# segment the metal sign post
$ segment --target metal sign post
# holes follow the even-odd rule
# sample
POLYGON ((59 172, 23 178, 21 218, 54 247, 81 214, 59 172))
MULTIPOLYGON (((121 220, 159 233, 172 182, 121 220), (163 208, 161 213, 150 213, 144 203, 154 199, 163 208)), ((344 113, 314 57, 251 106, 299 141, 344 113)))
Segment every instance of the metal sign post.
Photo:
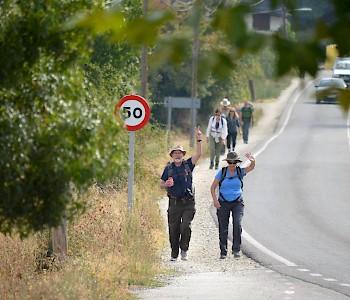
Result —
POLYGON ((133 194, 134 174, 134 162, 135 142, 135 132, 130 130, 129 135, 129 154, 128 158, 129 162, 128 184, 128 209, 131 210, 133 205, 133 194))
POLYGON ((115 107, 115 114, 120 112, 125 124, 126 129, 129 131, 129 158, 128 189, 128 209, 131 210, 133 206, 133 200, 134 196, 133 192, 134 176, 134 163, 135 141, 135 131, 140 129, 145 126, 148 122, 150 117, 150 108, 146 100, 142 97, 138 95, 127 95, 122 98, 115 107))
MULTIPOLYGON (((182 97, 165 97, 164 101, 164 105, 168 108, 167 135, 167 141, 169 144, 169 136, 171 128, 172 114, 172 109, 175 108, 181 108, 190 109, 191 113, 191 124, 192 128, 194 128, 196 124, 197 109, 201 108, 200 107, 200 99, 196 98, 182 97)), ((193 139, 194 135, 194 129, 191 129, 190 140, 190 144, 193 139)))

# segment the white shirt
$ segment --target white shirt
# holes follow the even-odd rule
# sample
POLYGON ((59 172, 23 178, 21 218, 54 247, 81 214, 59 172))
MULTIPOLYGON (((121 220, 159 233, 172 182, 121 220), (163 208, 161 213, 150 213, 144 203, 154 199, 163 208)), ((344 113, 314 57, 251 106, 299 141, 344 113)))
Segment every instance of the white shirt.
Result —
POLYGON ((206 132, 206 135, 209 139, 209 136, 211 136, 216 140, 214 141, 219 142, 219 138, 226 139, 226 138, 228 134, 227 126, 227 122, 226 119, 221 116, 219 120, 219 126, 216 130, 216 118, 217 117, 214 116, 210 117, 208 125, 206 132))

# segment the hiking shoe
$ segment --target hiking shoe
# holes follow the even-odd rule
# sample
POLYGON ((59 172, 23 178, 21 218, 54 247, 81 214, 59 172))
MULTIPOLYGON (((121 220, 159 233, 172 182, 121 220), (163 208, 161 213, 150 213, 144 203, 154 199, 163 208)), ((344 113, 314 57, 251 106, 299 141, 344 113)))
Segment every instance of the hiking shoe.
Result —
POLYGON ((221 254, 220 257, 220 259, 226 259, 227 255, 223 254, 221 254))
POLYGON ((172 257, 171 256, 170 261, 177 261, 177 257, 172 257))
POLYGON ((187 255, 187 251, 181 250, 181 260, 186 261, 188 260, 187 255))
POLYGON ((241 256, 241 252, 239 251, 233 251, 232 253, 234 256, 234 258, 240 258, 241 256))
POLYGON ((214 165, 213 163, 210 163, 209 169, 213 169, 214 165))

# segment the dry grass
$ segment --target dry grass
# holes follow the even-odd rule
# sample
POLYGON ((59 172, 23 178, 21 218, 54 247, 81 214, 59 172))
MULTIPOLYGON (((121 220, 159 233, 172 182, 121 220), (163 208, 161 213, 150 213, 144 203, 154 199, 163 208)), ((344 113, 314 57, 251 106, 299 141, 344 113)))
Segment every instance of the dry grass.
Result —
POLYGON ((135 202, 131 213, 127 208, 127 196, 125 183, 103 187, 92 186, 82 197, 87 206, 87 212, 69 224, 68 234, 69 238, 69 255, 64 263, 48 270, 37 270, 37 257, 43 256, 47 248, 48 236, 44 234, 37 234, 22 241, 16 237, 6 237, 0 234, 0 299, 134 299, 128 290, 131 285, 150 285, 155 284, 153 277, 163 271, 159 264, 160 250, 165 242, 164 226, 156 199, 160 196, 161 191, 158 187, 160 171, 164 166, 167 156, 164 136, 154 130, 148 130, 138 137, 136 149, 135 196, 135 202))

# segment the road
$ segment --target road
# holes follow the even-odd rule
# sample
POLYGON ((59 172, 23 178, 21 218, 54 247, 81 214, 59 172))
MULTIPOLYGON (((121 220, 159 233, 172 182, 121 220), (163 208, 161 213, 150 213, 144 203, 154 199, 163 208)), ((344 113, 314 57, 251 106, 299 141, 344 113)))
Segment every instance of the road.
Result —
POLYGON ((247 176, 245 185, 246 211, 244 221, 245 253, 249 256, 275 271, 327 288, 350 297, 350 152, 349 121, 337 105, 331 104, 315 104, 312 93, 313 90, 311 86, 299 97, 284 129, 282 124, 288 118, 286 110, 279 126, 284 130, 258 155, 258 161, 254 176, 247 176))

